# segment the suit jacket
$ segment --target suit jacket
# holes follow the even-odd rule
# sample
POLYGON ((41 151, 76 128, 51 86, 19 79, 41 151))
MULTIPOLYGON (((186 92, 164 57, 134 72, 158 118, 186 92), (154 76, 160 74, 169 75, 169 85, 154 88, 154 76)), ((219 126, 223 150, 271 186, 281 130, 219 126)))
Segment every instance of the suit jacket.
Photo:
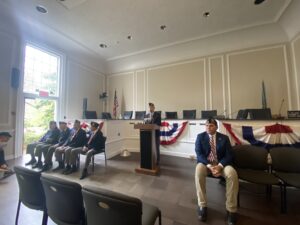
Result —
POLYGON ((54 144, 58 143, 58 141, 60 134, 60 130, 57 128, 56 128, 52 130, 51 129, 46 132, 46 134, 38 141, 41 142, 50 144, 54 144))
POLYGON ((101 131, 97 131, 92 137, 91 141, 89 142, 91 143, 87 143, 86 146, 89 149, 93 149, 98 152, 104 151, 102 150, 105 149, 105 137, 104 137, 102 132, 101 131))
MULTIPOLYGON (((232 164, 233 157, 232 153, 232 149, 228 136, 225 135, 218 132, 216 134, 216 149, 218 162, 222 164, 224 167, 228 165, 232 164)), ((206 165, 209 164, 207 158, 211 150, 211 148, 209 142, 209 136, 206 131, 202 133, 198 134, 195 145, 195 151, 197 155, 197 161, 198 163, 202 163, 206 165)))
MULTIPOLYGON (((151 120, 149 123, 151 124, 155 124, 159 126, 161 126, 161 117, 160 113, 156 112, 154 112, 151 120)), ((155 132, 156 136, 160 136, 160 130, 156 130, 155 132)), ((150 113, 149 113, 145 115, 145 118, 149 118, 151 117, 150 113)))
MULTIPOLYGON (((76 133, 74 137, 73 134, 71 134, 69 139, 67 143, 67 146, 76 148, 79 147, 83 147, 86 143, 87 139, 86 136, 86 132, 82 129, 80 128, 77 133, 76 133)), ((75 129, 74 132, 76 132, 75 129)))
POLYGON ((71 132, 71 129, 67 127, 65 131, 61 131, 60 134, 58 142, 58 145, 61 146, 65 144, 68 140, 70 136, 71 132))

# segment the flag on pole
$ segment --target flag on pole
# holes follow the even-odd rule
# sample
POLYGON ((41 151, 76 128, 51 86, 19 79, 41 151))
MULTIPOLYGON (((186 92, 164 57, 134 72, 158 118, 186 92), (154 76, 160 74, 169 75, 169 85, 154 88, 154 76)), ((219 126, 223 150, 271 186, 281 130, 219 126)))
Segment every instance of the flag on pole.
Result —
POLYGON ((263 109, 267 108, 267 105, 266 94, 264 81, 262 81, 262 108, 265 108, 263 109))
POLYGON ((117 108, 119 105, 118 104, 117 93, 115 89, 114 99, 113 112, 114 119, 115 118, 116 120, 117 114, 117 108))

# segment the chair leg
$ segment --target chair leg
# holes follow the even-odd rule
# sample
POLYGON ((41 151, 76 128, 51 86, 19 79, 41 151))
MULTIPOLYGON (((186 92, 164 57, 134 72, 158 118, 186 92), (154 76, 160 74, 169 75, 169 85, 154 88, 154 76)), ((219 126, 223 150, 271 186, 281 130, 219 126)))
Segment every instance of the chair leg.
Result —
POLYGON ((281 184, 280 186, 281 196, 281 213, 284 213, 282 214, 286 213, 287 209, 286 208, 286 186, 285 184, 281 184))
POLYGON ((47 209, 44 209, 43 213, 44 212, 43 214, 42 225, 47 225, 48 218, 47 209))
POLYGON ((238 192, 237 199, 237 206, 240 207, 240 192, 238 192))
POLYGON ((159 225, 163 225, 162 224, 161 212, 160 209, 158 213, 159 221, 159 225))
POLYGON ((272 195, 272 185, 266 185, 266 196, 267 200, 270 200, 272 195))
POLYGON ((18 225, 19 212, 20 210, 21 202, 19 199, 18 203, 17 212, 15 221, 15 225, 18 225))
POLYGON ((106 151, 104 151, 105 162, 105 166, 107 166, 107 160, 106 155, 106 151))
POLYGON ((92 155, 92 171, 94 174, 94 163, 95 165, 94 158, 96 156, 92 155))

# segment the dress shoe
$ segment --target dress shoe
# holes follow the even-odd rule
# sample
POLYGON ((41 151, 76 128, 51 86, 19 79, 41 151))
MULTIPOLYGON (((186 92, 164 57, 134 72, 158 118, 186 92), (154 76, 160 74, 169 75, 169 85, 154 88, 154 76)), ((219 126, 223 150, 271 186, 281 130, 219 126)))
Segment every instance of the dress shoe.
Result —
POLYGON ((66 173, 70 174, 68 173, 71 169, 71 166, 69 165, 68 164, 64 170, 63 170, 62 174, 68 174, 66 173))
POLYGON ((86 167, 82 172, 80 179, 81 180, 85 178, 86 176, 87 178, 88 173, 86 167))
POLYGON ((42 172, 48 171, 50 168, 51 167, 47 164, 44 164, 41 171, 42 172))
POLYGON ((34 164, 33 163, 32 168, 42 168, 42 162, 38 162, 34 164))
POLYGON ((64 163, 63 162, 59 162, 59 165, 51 171, 53 171, 53 172, 57 171, 61 169, 64 169, 64 163))
POLYGON ((31 165, 35 163, 36 163, 36 159, 31 159, 29 162, 25 163, 25 166, 31 165))
POLYGON ((198 211, 197 209, 198 213, 198 219, 201 221, 205 222, 207 219, 207 207, 198 207, 198 211))
POLYGON ((77 171, 77 170, 76 166, 72 166, 71 168, 67 170, 67 171, 63 174, 68 175, 77 171))
POLYGON ((237 220, 237 213, 228 212, 227 224, 230 225, 235 225, 237 220))

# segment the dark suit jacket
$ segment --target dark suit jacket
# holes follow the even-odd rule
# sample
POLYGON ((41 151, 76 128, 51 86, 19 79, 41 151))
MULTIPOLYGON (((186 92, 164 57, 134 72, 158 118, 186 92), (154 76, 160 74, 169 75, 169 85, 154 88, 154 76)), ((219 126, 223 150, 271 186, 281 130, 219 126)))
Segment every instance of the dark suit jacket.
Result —
POLYGON ((86 146, 89 149, 93 149, 98 152, 104 151, 102 150, 105 149, 105 137, 104 137, 102 132, 101 131, 97 131, 99 132, 96 132, 94 136, 93 136, 91 141, 89 142, 91 143, 87 143, 86 146))
MULTIPOLYGON (((83 147, 86 143, 87 140, 86 133, 83 129, 80 128, 79 130, 74 137, 73 136, 72 138, 73 134, 71 134, 69 140, 67 144, 67 146, 76 148, 79 147, 83 147)), ((75 129, 74 132, 76 132, 75 129)))
MULTIPOLYGON (((161 126, 161 117, 160 113, 156 112, 154 112, 153 115, 152 120, 148 123, 153 124, 155 124, 159 126, 161 126)), ((155 132, 156 136, 160 136, 160 130, 156 130, 155 132)), ((145 118, 150 118, 150 113, 149 113, 145 115, 145 118)))
POLYGON ((39 141, 40 142, 51 144, 55 144, 59 142, 58 141, 60 134, 60 130, 57 128, 56 128, 52 130, 48 130, 46 133, 39 141))
POLYGON ((70 136, 71 132, 71 129, 67 127, 68 128, 64 131, 62 131, 61 130, 60 135, 58 142, 58 145, 61 146, 65 144, 68 140, 70 136))
MULTIPOLYGON (((222 134, 218 132, 216 134, 216 150, 217 154, 218 162, 222 164, 224 167, 231 164, 232 162, 232 149, 228 136, 222 134)), ((209 136, 206 131, 202 133, 198 134, 197 139, 195 145, 195 149, 197 156, 197 161, 198 163, 202 163, 206 165, 209 164, 207 158, 211 150, 209 142, 209 136)))

